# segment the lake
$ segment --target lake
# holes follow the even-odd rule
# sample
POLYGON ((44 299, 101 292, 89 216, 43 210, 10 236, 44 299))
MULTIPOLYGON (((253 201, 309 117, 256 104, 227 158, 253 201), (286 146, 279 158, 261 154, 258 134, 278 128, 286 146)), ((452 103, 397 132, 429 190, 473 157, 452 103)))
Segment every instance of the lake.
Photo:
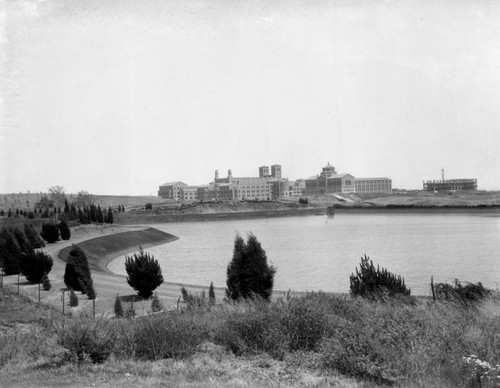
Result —
MULTIPOLYGON (((146 249, 160 262, 165 281, 186 284, 209 285, 212 280, 215 287, 225 287, 227 265, 231 259, 235 235, 239 233, 245 238, 250 231, 256 236, 267 253, 268 261, 277 268, 274 290, 349 292, 349 276, 359 264, 361 255, 367 254, 374 262, 394 273, 402 275, 414 295, 430 295, 430 278, 434 275, 434 282, 452 282, 456 278, 462 281, 476 282, 481 281, 485 287, 497 289, 500 278, 500 217, 480 214, 390 214, 343 214, 328 220, 326 216, 315 216, 160 224, 148 225, 180 237, 178 241, 146 249)), ((109 269, 116 273, 125 274, 124 264, 125 256, 110 262, 109 269)))

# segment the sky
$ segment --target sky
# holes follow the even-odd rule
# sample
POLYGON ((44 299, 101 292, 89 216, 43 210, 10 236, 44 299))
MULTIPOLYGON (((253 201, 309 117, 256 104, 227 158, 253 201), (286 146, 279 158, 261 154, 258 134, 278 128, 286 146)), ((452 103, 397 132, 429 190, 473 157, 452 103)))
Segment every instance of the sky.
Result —
POLYGON ((281 164, 284 176, 292 180, 317 175, 328 162, 340 173, 349 173, 357 177, 389 177, 395 188, 420 189, 424 180, 441 179, 441 168, 447 178, 478 178, 478 189, 500 190, 500 2, 484 0, 409 0, 253 1, 231 0, 198 1, 144 0, 0 0, 0 193, 46 192, 50 186, 62 185, 69 194, 84 190, 95 194, 136 195, 156 195, 161 183, 180 180, 192 186, 211 182, 217 169, 223 177, 230 168, 235 176, 258 176, 258 166, 281 164))

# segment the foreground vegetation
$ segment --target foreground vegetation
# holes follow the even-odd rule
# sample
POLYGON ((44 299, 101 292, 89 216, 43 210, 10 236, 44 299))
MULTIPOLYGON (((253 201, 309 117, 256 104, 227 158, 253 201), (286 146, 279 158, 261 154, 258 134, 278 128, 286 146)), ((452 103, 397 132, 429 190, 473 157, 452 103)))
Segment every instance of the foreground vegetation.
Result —
MULTIPOLYGON (((344 297, 321 293, 311 293, 301 297, 284 296, 271 303, 259 300, 225 303, 214 306, 197 306, 130 319, 86 318, 70 318, 52 314, 33 314, 32 327, 2 331, 0 337, 0 374, 5 385, 37 380, 48 385, 61 375, 68 384, 84 384, 111 385, 119 381, 129 384, 159 385, 164 384, 207 386, 261 384, 266 381, 271 385, 357 386, 361 384, 379 385, 459 387, 498 386, 500 357, 500 298, 494 294, 473 305, 457 302, 391 298, 386 301, 344 297)), ((3 303, 13 295, 2 295, 3 303)))

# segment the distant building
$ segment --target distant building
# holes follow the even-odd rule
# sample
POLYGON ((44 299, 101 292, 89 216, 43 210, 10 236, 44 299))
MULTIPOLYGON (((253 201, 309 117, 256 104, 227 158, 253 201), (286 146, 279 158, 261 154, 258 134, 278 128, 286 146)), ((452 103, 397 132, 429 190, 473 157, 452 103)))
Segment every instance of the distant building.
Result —
POLYGON ((440 192, 445 191, 458 191, 473 190, 477 190, 477 179, 450 179, 446 180, 441 180, 432 181, 428 180, 427 182, 423 181, 423 189, 427 191, 436 191, 440 192))
POLYGON ((392 193, 392 180, 388 178, 355 178, 355 189, 356 193, 392 193))
POLYGON ((174 199, 177 200, 181 199, 182 195, 178 195, 182 192, 182 190, 188 186, 188 185, 182 182, 178 181, 174 182, 168 182, 163 184, 159 187, 158 196, 164 198, 174 199))

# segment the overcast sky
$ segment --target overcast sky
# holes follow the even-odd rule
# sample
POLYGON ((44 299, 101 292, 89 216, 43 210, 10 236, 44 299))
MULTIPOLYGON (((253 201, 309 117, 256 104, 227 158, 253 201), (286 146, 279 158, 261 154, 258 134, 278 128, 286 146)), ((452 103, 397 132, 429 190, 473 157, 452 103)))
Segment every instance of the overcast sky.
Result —
POLYGON ((423 179, 440 179, 443 167, 447 178, 477 178, 479 189, 500 189, 500 2, 451 0, 367 1, 229 1, 85 1, 79 0, 27 1, 1 1, 0 85, 0 193, 46 191, 52 185, 63 185, 67 192, 88 191, 95 194, 155 195, 161 183, 178 180, 194 185, 211 182, 216 168, 223 177, 231 168, 234 176, 257 176, 259 165, 281 164, 284 176, 292 180, 318 174, 328 161, 339 171, 359 177, 390 177, 394 188, 421 188, 423 179))

